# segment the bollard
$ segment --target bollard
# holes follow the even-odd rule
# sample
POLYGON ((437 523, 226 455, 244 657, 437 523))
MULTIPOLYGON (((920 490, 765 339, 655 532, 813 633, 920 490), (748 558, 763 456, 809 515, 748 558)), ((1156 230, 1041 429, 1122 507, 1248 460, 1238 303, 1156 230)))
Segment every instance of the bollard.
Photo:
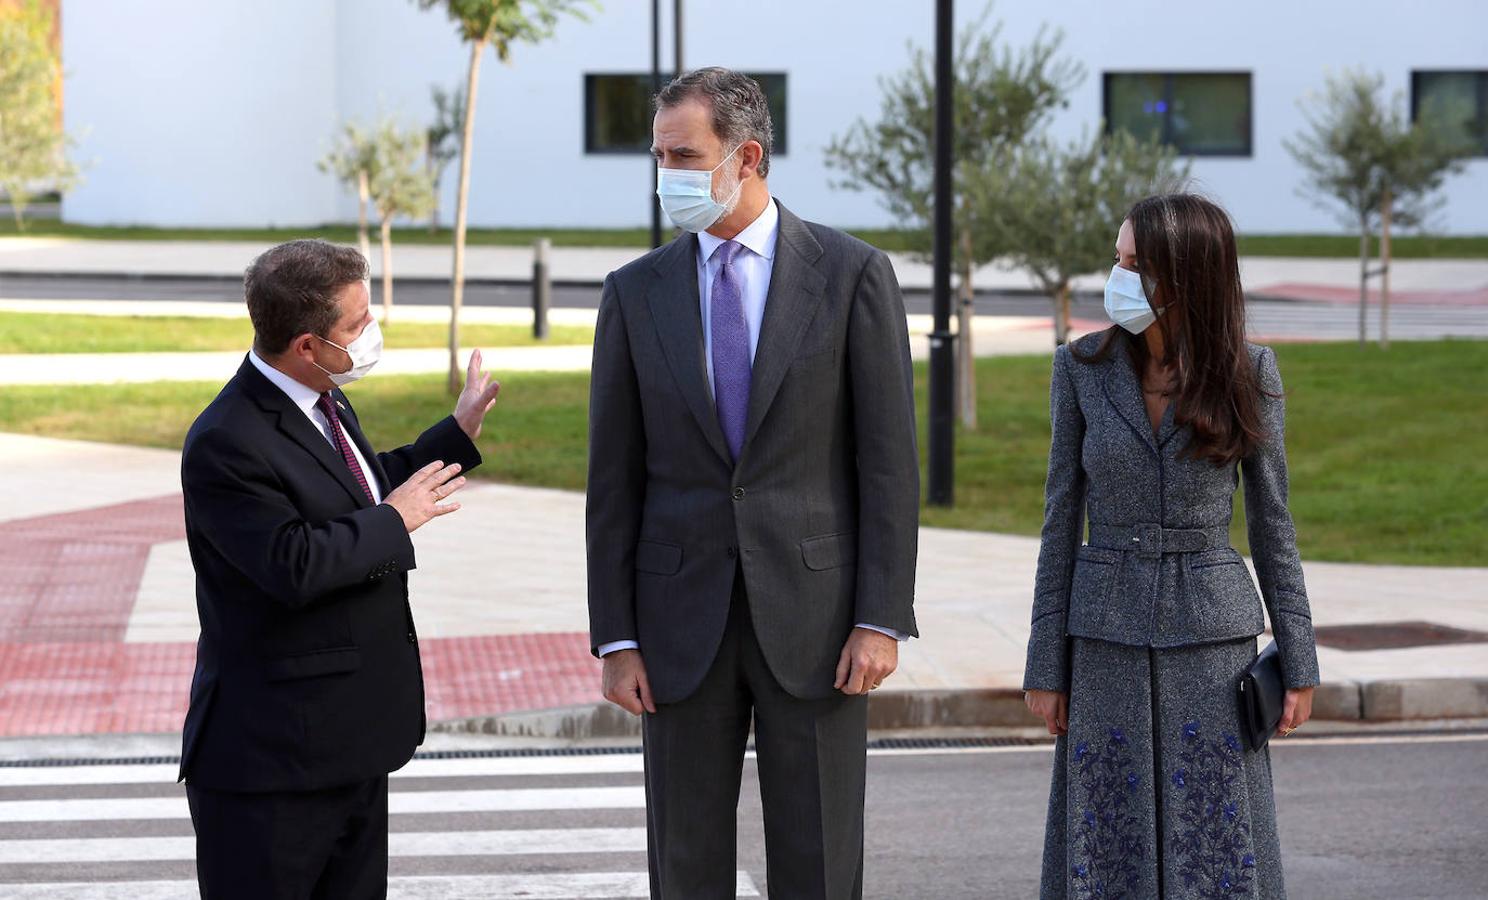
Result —
POLYGON ((551 303, 551 282, 549 264, 551 241, 547 238, 540 238, 534 241, 534 258, 532 283, 533 335, 536 340, 546 340, 549 336, 549 327, 548 316, 551 303))

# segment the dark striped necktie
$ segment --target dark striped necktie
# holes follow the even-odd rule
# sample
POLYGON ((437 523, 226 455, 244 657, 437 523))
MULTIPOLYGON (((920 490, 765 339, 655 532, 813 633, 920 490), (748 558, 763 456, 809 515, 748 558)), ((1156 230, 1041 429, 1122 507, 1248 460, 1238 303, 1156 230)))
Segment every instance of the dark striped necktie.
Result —
POLYGON ((337 412, 335 402, 329 392, 320 395, 318 405, 326 417, 331 429, 333 443, 369 501, 376 503, 364 472, 343 432, 337 412))

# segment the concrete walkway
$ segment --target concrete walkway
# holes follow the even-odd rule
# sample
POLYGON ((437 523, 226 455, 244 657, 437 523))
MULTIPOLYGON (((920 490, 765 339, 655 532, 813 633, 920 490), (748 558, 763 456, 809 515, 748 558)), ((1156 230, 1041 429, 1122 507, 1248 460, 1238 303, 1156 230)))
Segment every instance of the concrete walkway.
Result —
MULTIPOLYGON (((0 434, 0 563, 8 573, 0 588, 0 735, 165 731, 178 727, 185 703, 197 633, 191 570, 180 519, 179 458, 175 452, 0 434)), ((599 669, 587 652, 582 495, 477 482, 462 493, 463 510, 426 526, 415 535, 419 569, 411 575, 412 601, 423 642, 431 718, 448 720, 596 703, 599 669)), ((933 695, 950 698, 1016 690, 1020 683, 1037 546, 1035 538, 924 528, 918 569, 917 608, 923 637, 904 646, 901 669, 877 701, 933 695)), ((1488 632, 1487 569, 1382 566, 1305 563, 1316 622, 1321 626, 1418 620, 1463 629, 1488 632)), ((1339 691, 1358 699, 1360 684, 1387 687, 1401 701, 1396 715, 1482 715, 1488 674, 1488 644, 1463 644, 1358 652, 1320 646, 1319 655, 1335 715, 1348 712, 1339 691)), ((488 471, 499 476, 503 461, 491 460, 488 471)))
MULTIPOLYGON (((251 259, 270 245, 264 243, 221 241, 135 241, 0 237, 0 275, 57 273, 140 276, 240 277, 251 259)), ((1319 299, 1304 292, 1321 288, 1337 291, 1358 291, 1357 260, 1262 257, 1248 257, 1241 260, 1242 279, 1248 291, 1268 296, 1290 296, 1302 289, 1302 299, 1319 299)), ((1391 275, 1397 302, 1409 302, 1413 293, 1429 294, 1431 303, 1451 302, 1440 293, 1470 292, 1488 302, 1488 260, 1427 260, 1396 260, 1391 275)), ((554 247, 551 265, 553 278, 564 281, 598 284, 610 272, 645 252, 642 248, 591 248, 554 247)), ((532 274, 532 250, 528 247, 471 246, 467 249, 466 276, 472 280, 527 281, 532 274)), ((393 253, 397 277, 448 280, 452 266, 451 249, 441 245, 396 245, 393 253)), ((1026 271, 995 263, 979 269, 972 279, 979 290, 1019 292, 1037 289, 1026 271)), ((932 271, 928 264, 907 254, 889 254, 903 288, 925 290, 931 287, 932 271)), ((1076 289, 1100 291, 1107 273, 1103 270, 1076 280, 1076 289)), ((380 254, 373 252, 372 272, 380 273, 380 254)))

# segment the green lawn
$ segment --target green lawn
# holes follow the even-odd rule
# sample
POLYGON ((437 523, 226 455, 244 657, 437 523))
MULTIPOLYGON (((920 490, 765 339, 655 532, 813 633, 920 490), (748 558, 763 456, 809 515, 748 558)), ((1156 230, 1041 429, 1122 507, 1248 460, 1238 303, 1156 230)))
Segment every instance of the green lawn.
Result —
MULTIPOLYGON (((1279 346, 1277 351, 1289 394, 1288 436, 1294 512, 1305 559, 1452 565, 1488 565, 1488 363, 1486 342, 1396 343, 1389 352, 1343 344, 1279 346)), ((1048 434, 1048 358, 1010 357, 979 361, 980 432, 960 435, 957 444, 957 509, 924 511, 926 524, 1036 535, 1040 525, 1048 434)), ((152 384, 93 388, 15 387, 0 391, 0 430, 177 448, 192 417, 219 389, 215 384, 152 384)), ((587 375, 518 373, 503 378, 503 395, 481 441, 488 463, 476 476, 516 483, 580 489, 584 480, 587 375)), ((373 378, 350 389, 380 446, 406 441, 449 408, 440 376, 373 378)), ((918 371, 923 435, 924 367, 918 371)), ((1244 548, 1243 528, 1237 520, 1236 546, 1244 548)))
MULTIPOLYGON (((300 228, 162 228, 139 226, 83 226, 51 220, 29 221, 25 232, 18 232, 11 218, 0 219, 0 236, 51 236, 121 240, 226 240, 274 243, 300 237, 320 237, 344 243, 356 243, 355 227, 344 225, 325 225, 300 228)), ((558 228, 472 228, 467 233, 468 245, 528 246, 539 237, 549 237, 555 246, 646 248, 650 244, 649 228, 590 229, 558 228)), ((1347 235, 1274 235, 1259 234, 1239 236, 1241 255, 1312 257, 1358 257, 1358 237, 1347 235)), ((1444 237, 1406 234, 1393 237, 1393 255, 1397 258, 1488 258, 1488 235, 1444 237)), ((893 229, 848 229, 851 233, 889 252, 928 248, 929 240, 917 239, 915 233, 893 229)), ((394 244, 449 244, 452 236, 449 228, 431 232, 425 226, 394 229, 394 244)))
MULTIPOLYGON (((240 319, 197 317, 141 316, 107 316, 0 312, 0 354, 245 350, 252 342, 253 330, 246 316, 240 319)), ((475 325, 461 326, 461 343, 468 347, 529 346, 540 343, 532 337, 530 325, 475 325)), ((387 348, 426 348, 447 346, 447 324, 400 322, 395 321, 383 330, 387 348)), ((548 344, 592 344, 593 328, 585 326, 551 326, 548 344)))

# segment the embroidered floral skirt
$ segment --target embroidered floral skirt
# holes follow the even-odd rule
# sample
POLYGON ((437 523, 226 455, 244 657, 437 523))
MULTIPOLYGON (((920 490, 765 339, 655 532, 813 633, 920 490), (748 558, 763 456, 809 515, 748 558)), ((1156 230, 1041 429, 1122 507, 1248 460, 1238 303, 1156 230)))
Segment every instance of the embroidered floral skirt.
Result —
POLYGON ((1156 649, 1072 638, 1069 734, 1057 740, 1046 833, 1041 897, 1141 900, 1207 898, 1284 898, 1269 754, 1247 750, 1240 735, 1235 689, 1240 676, 1256 655, 1255 639, 1192 647, 1156 649))

